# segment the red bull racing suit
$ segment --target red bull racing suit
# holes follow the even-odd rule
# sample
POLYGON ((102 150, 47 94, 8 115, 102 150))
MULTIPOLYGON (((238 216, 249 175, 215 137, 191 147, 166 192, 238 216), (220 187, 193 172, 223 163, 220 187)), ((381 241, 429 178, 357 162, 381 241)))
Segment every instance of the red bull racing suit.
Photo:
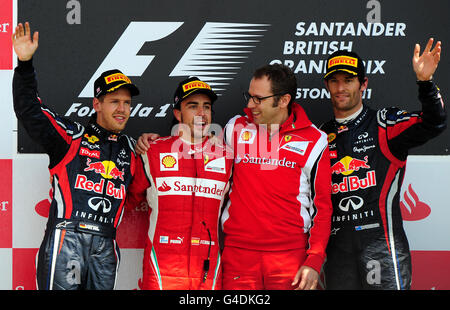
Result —
POLYGON ((225 236, 223 257, 224 271, 223 289, 289 289, 296 273, 303 264, 320 272, 325 256, 325 249, 329 237, 332 208, 330 195, 331 189, 330 165, 326 135, 312 124, 301 106, 294 103, 288 119, 276 130, 269 135, 264 126, 256 126, 252 121, 252 115, 249 109, 245 109, 247 117, 237 116, 231 119, 226 127, 225 136, 227 143, 233 147, 235 159, 232 186, 230 192, 230 200, 222 216, 222 223, 225 236))
POLYGON ((433 82, 419 82, 419 98, 422 103, 422 111, 410 113, 394 107, 374 111, 364 104, 362 112, 354 119, 343 126, 334 120, 326 123, 321 127, 328 135, 332 175, 332 194, 333 210, 331 234, 327 249, 327 259, 324 270, 327 289, 409 289, 411 284, 411 260, 408 242, 403 227, 399 198, 409 149, 422 144, 441 133, 446 127, 446 115, 439 91, 433 82))
POLYGON ((60 117, 43 104, 37 95, 37 83, 32 61, 20 62, 14 72, 13 85, 14 108, 17 117, 32 139, 41 145, 49 157, 49 168, 52 179, 53 198, 51 204, 44 239, 39 250, 37 265, 37 289, 114 289, 120 254, 115 239, 115 233, 123 212, 127 186, 131 181, 135 165, 134 140, 126 135, 112 133, 100 127, 95 121, 95 115, 87 126, 60 117))
POLYGON ((138 158, 135 177, 129 188, 127 204, 134 205, 146 197, 150 211, 149 229, 144 252, 143 271, 143 289, 170 290, 209 289, 221 289, 221 260, 218 237, 218 220, 224 197, 228 190, 232 164, 232 156, 226 154, 226 148, 221 144, 212 144, 208 138, 202 144, 194 145, 186 143, 179 137, 166 137, 153 141, 147 153, 138 158))

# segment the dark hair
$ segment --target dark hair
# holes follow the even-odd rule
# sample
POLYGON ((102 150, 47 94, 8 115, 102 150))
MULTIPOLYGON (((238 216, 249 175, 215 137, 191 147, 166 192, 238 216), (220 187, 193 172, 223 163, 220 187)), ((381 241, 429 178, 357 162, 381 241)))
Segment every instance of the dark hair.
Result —
POLYGON ((297 89, 297 81, 294 73, 289 67, 282 64, 274 64, 272 65, 266 65, 257 69, 253 74, 253 78, 258 79, 267 76, 268 80, 271 81, 271 85, 273 94, 291 94, 291 99, 288 106, 290 112, 292 104, 296 97, 297 89))

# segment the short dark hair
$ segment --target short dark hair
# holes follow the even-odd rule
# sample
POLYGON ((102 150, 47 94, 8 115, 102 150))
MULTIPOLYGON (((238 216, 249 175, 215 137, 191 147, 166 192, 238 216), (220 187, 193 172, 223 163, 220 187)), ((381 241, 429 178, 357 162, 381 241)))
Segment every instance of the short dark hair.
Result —
POLYGON ((297 89, 297 81, 295 75, 291 69, 287 66, 282 64, 274 64, 272 65, 266 65, 259 68, 253 73, 253 78, 259 79, 265 76, 271 81, 271 85, 273 94, 291 94, 291 99, 288 106, 290 112, 292 104, 296 97, 297 89))

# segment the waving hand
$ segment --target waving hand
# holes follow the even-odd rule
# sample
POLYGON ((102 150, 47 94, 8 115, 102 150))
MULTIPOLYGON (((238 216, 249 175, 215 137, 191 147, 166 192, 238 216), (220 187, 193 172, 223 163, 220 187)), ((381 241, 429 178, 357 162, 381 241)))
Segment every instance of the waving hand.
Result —
POLYGON ((20 61, 25 61, 30 60, 33 56, 38 46, 39 35, 37 31, 33 35, 33 39, 31 36, 30 26, 28 22, 26 22, 25 27, 20 23, 16 26, 15 31, 12 36, 12 39, 14 50, 20 61))
POLYGON ((414 70, 416 74, 418 80, 424 81, 431 80, 440 60, 441 50, 441 43, 439 40, 436 44, 432 50, 431 48, 435 39, 430 38, 421 56, 420 53, 420 45, 418 44, 415 45, 414 53, 412 61, 414 70))

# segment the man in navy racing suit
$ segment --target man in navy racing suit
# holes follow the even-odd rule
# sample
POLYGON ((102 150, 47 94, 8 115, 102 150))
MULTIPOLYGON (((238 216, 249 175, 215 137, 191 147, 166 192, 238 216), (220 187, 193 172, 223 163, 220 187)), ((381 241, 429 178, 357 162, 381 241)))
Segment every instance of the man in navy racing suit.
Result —
POLYGON ((96 112, 87 126, 60 117, 43 104, 37 94, 37 82, 32 60, 38 45, 38 35, 36 31, 31 39, 30 25, 26 22, 24 27, 21 23, 17 26, 13 35, 13 45, 18 58, 18 65, 15 70, 13 81, 14 110, 18 119, 22 124, 31 138, 42 146, 49 157, 49 168, 52 180, 53 198, 51 203, 45 235, 39 251, 37 265, 37 289, 73 290, 78 289, 114 289, 120 254, 115 239, 116 229, 120 222, 124 207, 126 191, 134 173, 135 157, 134 150, 135 140, 120 133, 124 129, 130 115, 131 96, 139 94, 137 87, 119 70, 110 70, 103 73, 94 83, 94 93, 93 106, 96 112))
POLYGON ((433 40, 431 38, 421 56, 420 45, 416 45, 413 58, 413 68, 416 74, 420 100, 422 104, 422 111, 410 113, 395 107, 374 110, 362 103, 362 94, 368 84, 362 59, 355 52, 337 51, 327 59, 327 72, 323 79, 330 93, 335 118, 321 127, 328 135, 332 175, 332 196, 333 210, 331 234, 327 248, 327 259, 324 269, 326 289, 409 289, 411 284, 411 260, 408 242, 403 227, 399 199, 409 149, 422 144, 441 133, 446 127, 446 114, 439 90, 432 79, 440 58, 441 45, 439 41, 432 50, 433 40))

